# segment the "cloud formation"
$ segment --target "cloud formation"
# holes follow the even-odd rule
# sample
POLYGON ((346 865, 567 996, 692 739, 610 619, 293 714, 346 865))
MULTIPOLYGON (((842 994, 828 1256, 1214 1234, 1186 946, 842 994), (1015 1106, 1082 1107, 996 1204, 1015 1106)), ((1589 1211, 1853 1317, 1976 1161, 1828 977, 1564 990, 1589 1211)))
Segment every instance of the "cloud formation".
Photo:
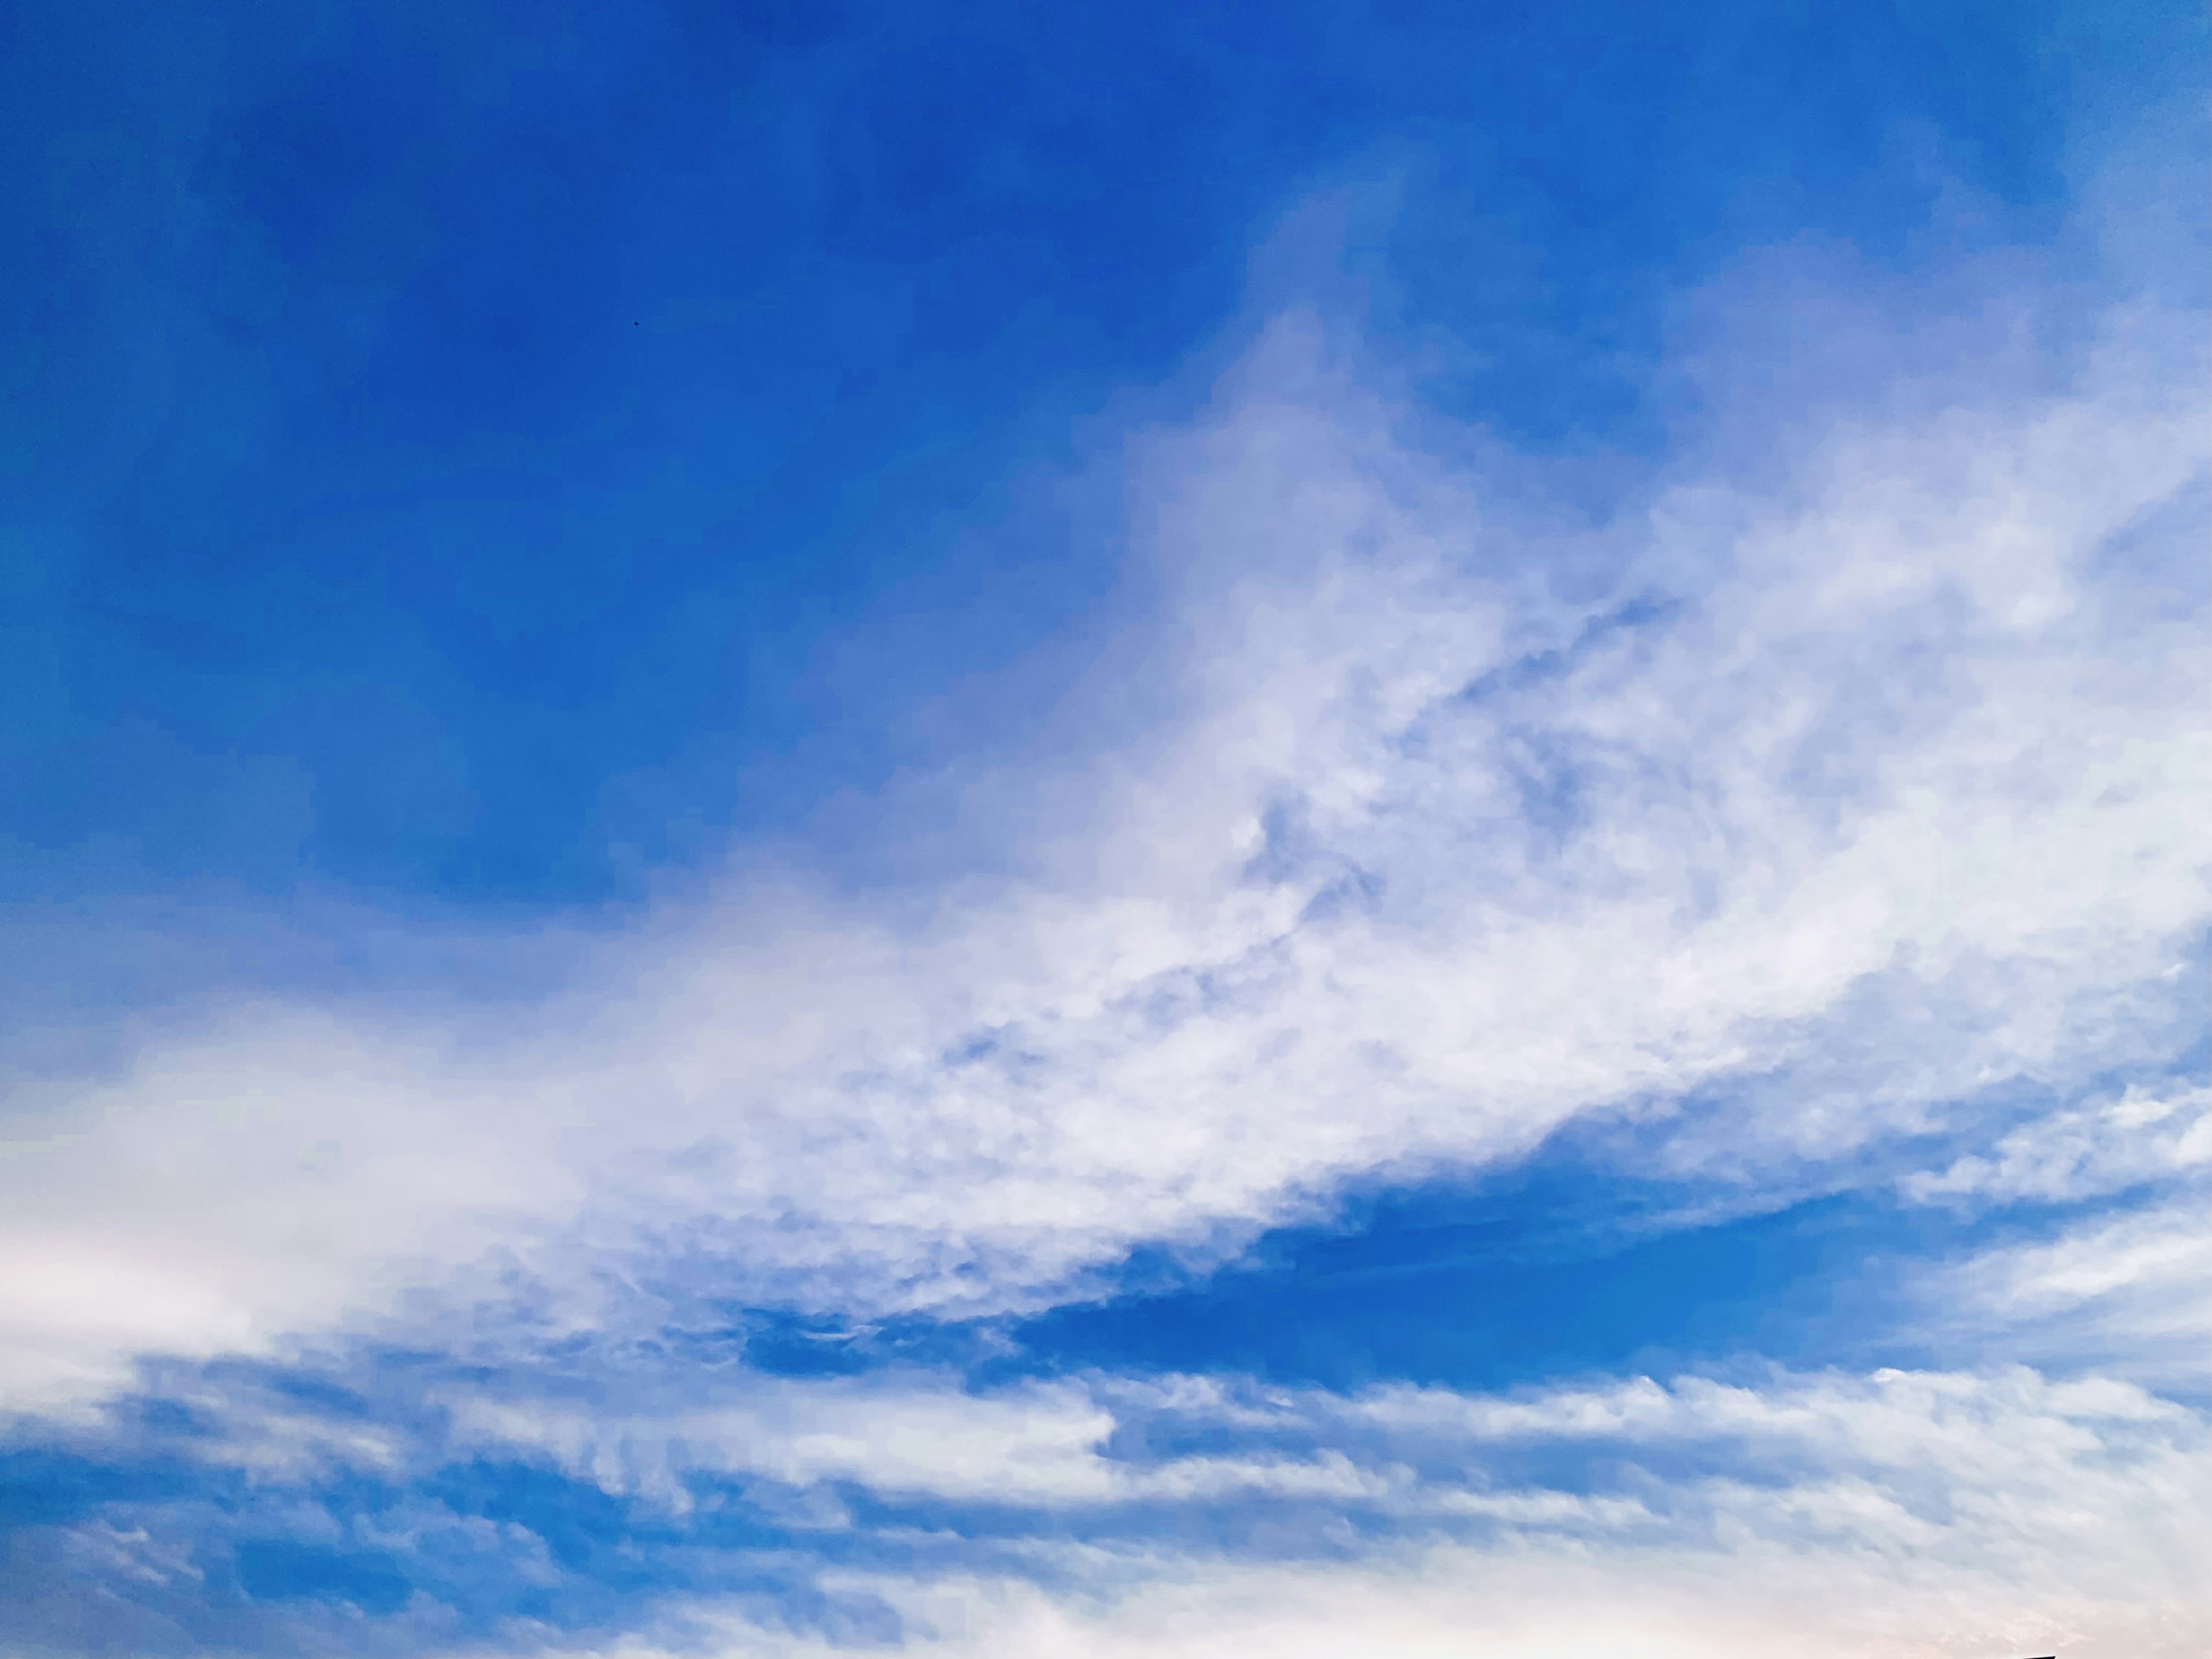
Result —
MULTIPOLYGON (((30 1547, 104 1587, 112 1632, 204 1627, 209 1589, 253 1580, 258 1553, 282 1538, 320 1578, 262 1607, 257 1647, 544 1645, 580 1626, 623 1651, 812 1652, 893 1642, 925 1653, 1206 1651, 1279 1635, 1295 1651, 1454 1651, 1473 1629, 1519 1653, 1572 1654, 1611 1639, 1641 1655, 1757 1652, 1817 1637, 1844 1654, 1999 1655, 2024 1643, 2092 1655, 2183 1656, 2212 1633, 2199 1589, 2212 1497, 2212 1431, 2202 1413, 2108 1378, 2056 1382, 2030 1371, 1754 1374, 1555 1386, 1499 1396, 1394 1383, 1346 1395, 1211 1377, 1085 1376, 979 1392, 942 1373, 804 1381, 693 1365, 626 1375, 620 1407, 540 1366, 493 1381, 449 1371, 422 1406, 334 1411, 235 1378, 183 1389, 199 1429, 113 1415, 100 1433, 136 1438, 135 1456, 207 1459, 204 1480, 111 1494, 99 1512, 32 1534, 30 1547), (611 1559, 658 1595, 599 1596, 611 1559)), ((25 1632, 52 1632, 52 1609, 17 1599, 12 1617, 25 1632)))
POLYGON ((1033 749, 888 792, 884 836, 939 825, 908 866, 878 882, 762 848, 627 925, 511 940, 556 963, 550 994, 432 1011, 380 998, 224 997, 166 1014, 106 1073, 52 1072, 17 1091, 0 1179, 0 1389, 15 1453, 64 1465, 83 1493, 9 1544, 25 1651, 213 1644, 214 1607, 249 1608, 222 1641, 265 1650, 561 1647, 580 1628, 604 1651, 805 1652, 878 1640, 949 1654, 1444 1651, 1479 1620, 1497 1652, 1764 1653, 1819 1625, 1841 1653, 2200 1652, 2212 1452, 2191 1382, 2212 1334, 2202 1054, 2212 761, 2204 319, 2146 300, 2024 291, 2004 261, 1958 276, 1965 313, 1886 314, 1802 252, 1753 262, 1671 371, 1705 400, 1667 463, 1607 489, 1424 415, 1381 365, 1310 314, 1277 318, 1192 419, 1127 441, 1127 634, 1068 642, 1093 660, 1033 749), (1507 1395, 1400 1384, 1339 1394, 1226 1376, 1024 1375, 921 1362, 838 1378, 768 1375, 730 1334, 747 1313, 951 1326, 988 1358, 1014 1315, 1111 1294, 1139 1254, 1205 1271, 1273 1226, 1328 1219, 1348 1191, 1510 1165, 1564 1130, 1718 1213, 1850 1188, 1996 1221, 1967 1251, 1919 1266, 1896 1328, 1967 1358, 1922 1368, 1579 1379, 1507 1395), (1847 344, 1849 386, 1757 386, 1761 331, 1813 320, 1847 344), (97 1639, 70 1634, 83 1583, 104 1587, 97 1639), (633 1589, 607 1589, 612 1557, 652 1562, 633 1589))
POLYGON ((1483 461, 1457 471, 1411 441, 1407 412, 1363 392, 1310 324, 1278 324, 1191 427, 1144 435, 1132 456, 1129 518, 1165 599, 1144 660, 1161 714, 1104 750, 977 783, 981 851, 961 879, 882 895, 755 864, 699 904, 587 951, 566 998, 412 1021, 357 1006, 246 1006, 149 1042, 124 1075, 34 1091, 6 1172, 15 1281, 7 1319, 17 1387, 106 1386, 131 1353, 246 1352, 496 1257, 554 1280, 557 1257, 712 1260, 731 1295, 860 1313, 1008 1307, 1060 1292, 1146 1242, 1201 1250, 1323 1205, 1342 1181, 1510 1157, 1578 1114, 1667 1112, 1699 1092, 1754 1103, 1681 1120, 1660 1155, 1687 1170, 1838 1158, 1883 1136, 1940 1128, 1956 1102, 2009 1079, 2064 1089, 2183 1044, 2209 901, 2197 836, 2212 791, 2201 592, 2187 551, 2202 516, 2205 398, 2195 319, 2118 307, 2032 392, 1975 397, 1976 358, 1928 362, 1926 329, 1889 342, 1918 377, 1903 410, 1847 406, 1774 454, 1662 478, 1595 530, 1492 500, 1483 461), (1580 559, 1532 558, 1579 535, 1580 559))

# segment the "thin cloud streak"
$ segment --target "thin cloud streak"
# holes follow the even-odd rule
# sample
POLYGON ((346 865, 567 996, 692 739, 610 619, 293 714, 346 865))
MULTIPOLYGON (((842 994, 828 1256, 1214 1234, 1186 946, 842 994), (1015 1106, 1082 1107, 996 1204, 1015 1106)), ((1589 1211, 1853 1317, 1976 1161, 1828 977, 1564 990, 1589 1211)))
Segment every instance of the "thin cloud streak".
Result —
MULTIPOLYGON (((837 1379, 768 1378, 733 1366, 629 1364, 591 1386, 569 1362, 489 1379, 457 1366, 396 1416, 315 1408, 298 1384, 270 1392, 216 1378, 179 1392, 199 1425, 119 1414, 101 1432, 136 1440, 137 1457, 204 1459, 220 1480, 198 1495, 175 1477, 58 1530, 46 1542, 151 1630, 192 1608, 200 1583, 270 1532, 369 1559, 399 1584, 376 1627, 385 1646, 435 1651, 441 1631, 471 1625, 479 1644, 562 1650, 559 1626, 593 1627, 618 1650, 778 1654, 896 1642, 924 1653, 1206 1651, 1276 1631, 1316 1650, 1414 1650, 1494 1631, 1536 1652, 1579 1652, 1602 1635, 1634 1654, 1753 1652, 1816 1629, 1847 1653, 1994 1656, 2025 1637, 2087 1655, 2185 1655, 2212 1632, 2200 1591, 2212 1514, 2212 1422, 2201 1412, 2108 1377, 2054 1381, 2022 1368, 1849 1375, 1755 1367, 1741 1376, 1608 1380, 1487 1395, 1393 1383, 1346 1395, 1223 1377, 1085 1376, 981 1391, 926 1371, 837 1379), (553 1623, 517 1609, 590 1579, 590 1555, 610 1553, 658 1591, 553 1623), (533 1530, 462 1502, 485 1470, 506 1483, 562 1478, 533 1530), (785 1586, 766 1606, 742 1591, 768 1573, 785 1586)), ((273 1609, 262 1646, 325 1648, 360 1617, 343 1604, 273 1609)))

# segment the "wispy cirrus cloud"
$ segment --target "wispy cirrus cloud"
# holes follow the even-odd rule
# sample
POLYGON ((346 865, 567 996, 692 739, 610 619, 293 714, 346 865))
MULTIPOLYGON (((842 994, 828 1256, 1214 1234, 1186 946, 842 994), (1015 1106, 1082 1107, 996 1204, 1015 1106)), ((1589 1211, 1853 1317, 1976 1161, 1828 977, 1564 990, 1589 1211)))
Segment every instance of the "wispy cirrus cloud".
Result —
POLYGON ((1677 370, 1712 403, 1670 459, 1594 510, 1545 465, 1437 424, 1330 326, 1285 314, 1187 422, 1131 434, 1121 455, 1133 613, 1030 750, 887 793, 885 836, 936 821, 930 855, 874 884, 763 848, 626 927, 509 940, 551 961, 542 996, 434 1010, 377 997, 221 996, 167 1018, 105 1073, 55 1068, 19 1091, 0 1174, 0 1386, 52 1510, 13 1542, 26 1653, 87 1646, 414 1651, 570 1642, 767 1652, 879 1642, 975 1653, 1439 1648, 1483 1619, 1503 1651, 1763 1652, 1823 1620, 1846 1652, 2194 1652, 2205 1640, 2191 1540, 2209 1531, 2204 1420, 2174 1384, 2203 1334, 2200 1044, 2211 773, 2203 318, 2123 293, 2089 303, 2002 260, 1956 273, 1940 315, 1866 301, 1852 275, 1800 251, 1756 262, 1715 303, 1727 326, 1685 342, 1677 370), (2039 1206, 2031 1225, 1922 1267, 1893 1322, 1972 1361, 1855 1376, 1790 1368, 1548 1382, 1515 1395, 1407 1384, 1337 1392, 1102 1366, 1024 1372, 1012 1316, 1111 1293, 1138 1253, 1203 1271, 1275 1225, 1328 1218, 1346 1190, 1510 1164, 1563 1129, 1725 1210, 1861 1185, 1975 1214, 2039 1206), (844 1379, 774 1375, 745 1358, 744 1317, 765 1308, 846 1329, 909 1318, 957 1332, 973 1364, 880 1363, 844 1379), (1848 388, 1759 387, 1758 340, 1810 314, 1851 344, 1848 388))
MULTIPOLYGON (((1161 1642, 1196 1652, 1267 1632, 1313 1649, 1464 1642, 1469 1625, 1535 1652, 1571 1652, 1610 1636, 1644 1653, 1751 1651, 1814 1631, 1844 1653, 1996 1654, 2027 1638, 2088 1654, 2182 1655, 2204 1638, 2200 1539, 2212 1502, 2212 1448, 2202 1413, 2123 1382, 2052 1382, 2031 1371, 1791 1373, 1598 1382, 1492 1395, 1395 1383, 1344 1395, 1215 1377, 1085 1376, 978 1390, 945 1373, 799 1380, 690 1365, 607 1374, 622 1398, 580 1391, 574 1362, 489 1379, 452 1370, 431 1382, 429 1408, 299 1411, 299 1379, 211 1378, 198 1388, 199 1432, 120 1414, 76 1445, 88 1457, 112 1435, 169 1473, 32 1534, 38 1549, 105 1585, 115 1629, 211 1628, 206 1601, 255 1598, 252 1646, 557 1644, 558 1629, 648 1650, 775 1653, 898 1643, 926 1651, 1117 1653, 1161 1642), (211 1429, 223 1400, 246 1440, 292 1446, 241 1474, 211 1429), (270 1599, 264 1554, 282 1543, 307 1582, 270 1599)), ((17 1601, 20 1627, 53 1643, 49 1610, 17 1601)))
POLYGON ((1322 1206, 1342 1179, 1510 1156, 1579 1113, 1659 1110, 1695 1091, 1735 1091, 1754 1109, 1682 1117, 1662 1154, 1686 1170, 1835 1157, 1879 1136, 1941 1127, 1948 1103, 2008 1077, 2058 1086, 2186 1043, 2208 894, 2194 828, 2212 793, 2199 585, 2189 577, 2205 404, 2195 319, 2118 307, 2032 392, 1978 398, 1972 352, 1943 362, 1940 329, 1895 337, 1917 380, 1904 412, 1858 405, 1735 483, 1724 464, 1659 481, 1583 542, 1583 592, 1563 594, 1519 549, 1571 532, 1490 503, 1483 477, 1433 459, 1305 325, 1279 325, 1190 428, 1144 436, 1131 460, 1131 520, 1167 597, 1143 661, 1161 714, 1117 746, 982 780, 969 793, 981 827, 969 875, 920 890, 851 891, 763 863, 578 959, 572 993, 537 1006, 409 1018, 362 1006, 234 1006, 146 1045, 124 1075, 30 1090, 9 1168, 10 1253, 40 1267, 16 1281, 8 1316, 23 1386, 107 1385, 132 1352, 250 1351, 463 1270, 563 1275, 556 1259, 712 1261, 731 1295, 855 1312, 1004 1308, 1066 1288, 1143 1242, 1192 1249, 1322 1206))

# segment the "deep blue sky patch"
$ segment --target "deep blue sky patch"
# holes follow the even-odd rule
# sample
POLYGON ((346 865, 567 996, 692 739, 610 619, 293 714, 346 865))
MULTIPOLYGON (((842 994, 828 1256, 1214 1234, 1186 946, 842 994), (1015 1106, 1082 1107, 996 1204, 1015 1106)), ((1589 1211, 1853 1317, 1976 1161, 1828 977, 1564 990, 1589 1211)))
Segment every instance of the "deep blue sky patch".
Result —
POLYGON ((466 5, 276 16, 215 8, 22 13, 9 53, 9 549, 15 896, 71 899, 211 877, 269 890, 332 880, 408 896, 532 902, 599 896, 910 758, 895 711, 1061 625, 1105 579, 1100 549, 1006 480, 1080 459, 1085 426, 1116 397, 1166 377, 1242 315, 1249 250, 1306 191, 1356 189, 1347 246, 1313 256, 1366 276, 1387 328, 1448 343, 1438 388, 1452 407, 1540 446, 1645 441, 1638 389, 1670 295, 1752 241, 1813 233, 1904 258, 1929 205, 1929 159, 2029 225, 2060 198, 2060 115, 2124 71, 2160 76, 2179 22, 1972 6, 1854 11, 1481 9, 573 8, 523 15, 466 5))

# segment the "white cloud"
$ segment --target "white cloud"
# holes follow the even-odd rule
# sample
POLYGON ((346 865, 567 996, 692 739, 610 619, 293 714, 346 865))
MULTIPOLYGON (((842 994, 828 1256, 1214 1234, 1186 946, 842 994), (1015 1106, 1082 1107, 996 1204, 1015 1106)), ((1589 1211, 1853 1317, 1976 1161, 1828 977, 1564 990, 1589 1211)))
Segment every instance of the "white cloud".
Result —
POLYGON ((2038 1364, 2100 1370, 2200 1396, 2212 1376, 2212 1205, 2202 1183, 2161 1202, 2075 1223, 2050 1238, 1995 1247, 1953 1268, 1933 1273, 1919 1289, 1917 1312, 1933 1339, 1954 1346, 2013 1354, 2038 1364))
POLYGON ((2140 1085, 2033 1119, 1999 1138, 1984 1152, 1906 1176, 1899 1186, 1909 1198, 1968 1206, 2025 1201, 2077 1206, 2071 1218, 2033 1234, 1987 1245, 1963 1261, 1925 1270, 1915 1285, 1912 1316, 1927 1339, 1954 1352, 2003 1353, 2048 1365, 2097 1369, 2200 1395, 2212 1373, 2212 1091, 2176 1082, 2156 1087, 2140 1085))
POLYGON ((1200 1249, 1316 1206, 1346 1177, 1510 1157, 1570 1117, 1764 1077, 1747 1109, 1685 1116, 1666 1153, 1683 1170, 1837 1157, 2002 1079, 2077 1079, 2178 1044, 2202 1019, 2175 971, 2212 916, 2199 829, 2212 805, 2212 669, 2193 558, 2207 404, 2198 319, 2118 307, 2084 351, 1985 389, 1928 329, 1888 339, 1899 398, 1791 414, 1814 436, 1668 473, 1602 527, 1504 503, 1500 457, 1456 468, 1436 459, 1294 319, 1277 327, 1196 422, 1134 444, 1129 523, 1165 596, 1148 652, 1079 707, 1139 684, 1156 719, 975 781, 961 796, 978 844, 963 875, 888 893, 848 890, 760 858, 618 941, 581 946, 574 989, 536 1006, 403 1016, 368 1005, 236 1007, 145 1046, 119 1074, 25 1090, 0 1166, 0 1385, 17 1404, 52 1408, 113 1389, 136 1354, 246 1352, 397 1313, 425 1290, 453 1304, 534 1281, 564 1320, 680 1271, 726 1296, 850 1310, 1004 1308, 1054 1294, 1143 1241, 1200 1249), (1540 574, 1563 545, 1589 592, 1563 596, 1540 574))
MULTIPOLYGON (((599 1652, 702 1651, 738 1656, 823 1653, 881 1644, 884 1625, 842 1610, 889 1603, 903 1651, 947 1655, 1300 1652, 1487 1652, 1736 1655, 1798 1650, 1993 1659, 2036 1653, 2181 1659, 2212 1639, 2212 1418, 2112 1377, 2051 1378, 2025 1369, 1620 1378, 1490 1395, 1392 1384, 1347 1395, 1226 1378, 1091 1375, 977 1393, 926 1371, 809 1381, 670 1363, 598 1382, 529 1370, 492 1382, 452 1370, 409 1424, 364 1429, 351 1409, 319 1440, 301 1410, 272 1431, 250 1401, 194 1402, 222 1433, 197 1433, 169 1451, 248 1470, 289 1535, 376 1548, 390 1559, 489 1552, 531 1583, 559 1589, 565 1570, 526 1526, 442 1510, 438 1471, 517 1459, 549 1464, 659 1512, 599 1540, 648 1578, 672 1553, 682 1565, 599 1652), (673 1587, 715 1580, 718 1553, 738 1581, 757 1581, 763 1561, 730 1521, 765 1512, 790 1540, 777 1559, 835 1534, 817 1589, 769 1622, 759 1600, 720 1603, 673 1587), (402 1496, 372 1516, 325 1512, 316 1485, 349 1459, 402 1496), (307 1461, 269 1456, 270 1445, 316 1448, 307 1461)), ((57 1546, 88 1581, 164 1587, 197 1570, 159 1503, 72 1526, 57 1546)), ((433 1567, 418 1601, 366 1635, 419 1650, 448 1625, 433 1567)), ((550 1632, 519 1625, 512 1639, 543 1647, 550 1632)))
MULTIPOLYGON (((1224 1659, 1259 1651, 1303 1659, 1457 1659, 1472 1652, 1516 1659, 1763 1659, 1777 1653, 1819 1652, 1850 1659, 2008 1659, 2057 1650, 2075 1659, 2195 1659, 2212 1632, 2191 1608, 2076 1601, 2048 1585, 2025 1588, 1961 1575, 1923 1589, 1875 1561, 1759 1549, 1723 1559, 1659 1553, 1623 1560, 1559 1548, 1489 1553, 1448 1547, 1368 1564, 1188 1571, 1152 1581, 1123 1598, 1057 1597, 1024 1581, 950 1579, 923 1585, 862 1581, 932 1633, 907 1642, 901 1651, 932 1656, 1018 1659, 1224 1659)), ((711 1638, 709 1650, 726 1656, 814 1656, 855 1650, 773 1632, 732 1617, 711 1638)), ((643 1659, 659 1651, 642 1639, 598 1650, 643 1659)))
MULTIPOLYGON (((961 1399, 939 1466, 944 1495, 1014 1506, 1307 1497, 1345 1516, 1390 1515, 1401 1530, 1315 1532, 1292 1560, 1177 1528, 1171 1550, 1136 1534, 1026 1543, 1018 1575, 953 1571, 919 1579, 843 1575, 832 1588, 888 1598, 908 1624, 908 1651, 952 1654, 1458 1653, 1701 1655, 1817 1650, 1859 1655, 2002 1656, 2037 1650, 2179 1659, 2212 1639, 2212 1608, 2202 1594, 2212 1548, 2212 1436, 2203 1416, 2122 1382, 2057 1382, 2015 1369, 1990 1374, 1771 1375, 1754 1386, 1640 1380, 1502 1398, 1400 1388, 1354 1395, 1107 1378, 988 1399, 961 1399), (1184 1427, 1303 1437, 1306 1457, 1243 1467, 1332 1470, 1334 1481, 1232 1488, 1164 1479, 1183 1466, 1237 1467, 1232 1456, 1123 1462, 1110 1477, 1036 1479, 1039 1410, 1055 1423, 1043 1462, 1073 1472, 1075 1457, 1100 1458, 1104 1417, 1130 1425, 1165 1411, 1184 1427), (1499 1458, 1530 1448, 1594 1452, 1581 1473, 1607 1488, 1575 1490, 1506 1479, 1499 1458)), ((854 1437, 891 1434, 945 1411, 946 1396, 899 1401, 881 1383, 781 1386, 773 1412, 811 1395, 803 1444, 838 1416, 854 1437)), ((700 1468, 785 1466, 783 1448, 751 1427, 713 1447, 685 1439, 700 1468)), ((810 1473, 910 1491, 911 1462, 839 1454, 810 1473)), ((730 1616, 718 1650, 732 1655, 824 1651, 730 1616)), ((684 1620, 714 1620, 713 1607, 684 1607, 684 1620)))
POLYGON ((2212 1175, 2212 1088, 2179 1086, 2158 1090, 2138 1085, 2112 1098, 2045 1115, 2004 1136, 1988 1153, 1962 1158, 1944 1170, 1913 1173, 1900 1183, 1907 1195, 1924 1201, 1950 1199, 2079 1200, 2139 1186, 2212 1175))

